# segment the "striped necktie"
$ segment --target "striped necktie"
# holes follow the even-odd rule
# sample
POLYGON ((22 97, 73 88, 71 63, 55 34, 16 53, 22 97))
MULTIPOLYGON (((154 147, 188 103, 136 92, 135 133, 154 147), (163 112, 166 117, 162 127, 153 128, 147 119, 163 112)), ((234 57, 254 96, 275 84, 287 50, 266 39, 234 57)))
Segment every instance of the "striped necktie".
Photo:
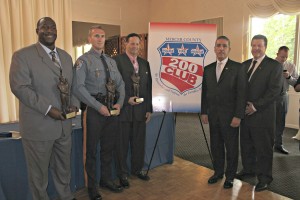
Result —
POLYGON ((51 51, 50 54, 52 57, 53 58, 51 58, 55 65, 57 67, 61 69, 61 67, 60 63, 57 58, 56 56, 56 52, 55 51, 51 51))

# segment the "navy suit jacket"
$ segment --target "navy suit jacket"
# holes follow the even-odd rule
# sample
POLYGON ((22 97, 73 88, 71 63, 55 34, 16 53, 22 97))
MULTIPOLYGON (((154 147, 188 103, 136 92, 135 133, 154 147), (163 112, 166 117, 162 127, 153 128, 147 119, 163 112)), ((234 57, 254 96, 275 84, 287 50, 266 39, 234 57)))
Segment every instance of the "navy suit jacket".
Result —
MULTIPOLYGON (((252 102, 254 106, 257 111, 251 115, 246 115, 245 118, 244 123, 249 126, 258 127, 275 128, 276 108, 276 100, 279 96, 281 92, 283 83, 282 68, 280 63, 273 59, 266 56, 265 57, 255 71, 247 85, 247 94, 246 101, 252 102)), ((244 73, 246 73, 251 65, 252 59, 243 62, 244 73)))
POLYGON ((201 114, 206 114, 208 115, 210 126, 217 122, 223 125, 230 125, 232 118, 235 117, 242 119, 244 117, 245 107, 246 75, 243 71, 240 63, 228 59, 218 82, 216 78, 216 62, 210 64, 204 68, 204 72, 202 86, 201 114))
POLYGON ((146 121, 146 112, 153 112, 152 103, 152 81, 150 67, 149 62, 137 56, 137 60, 139 67, 140 85, 139 92, 140 93, 139 97, 144 98, 144 102, 134 106, 130 105, 128 101, 130 97, 134 96, 133 91, 133 82, 131 79, 131 77, 134 72, 134 67, 132 63, 126 53, 117 55, 114 59, 125 83, 125 97, 123 107, 120 114, 120 121, 132 121, 134 117, 138 121, 146 121))

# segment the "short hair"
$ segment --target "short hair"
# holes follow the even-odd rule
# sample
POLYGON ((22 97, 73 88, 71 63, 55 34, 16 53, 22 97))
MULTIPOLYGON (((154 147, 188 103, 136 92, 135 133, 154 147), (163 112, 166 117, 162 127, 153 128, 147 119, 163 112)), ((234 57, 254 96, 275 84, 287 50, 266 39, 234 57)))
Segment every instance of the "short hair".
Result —
POLYGON ((56 26, 56 23, 55 22, 52 18, 48 17, 44 17, 40 18, 37 22, 36 28, 38 29, 40 24, 42 20, 49 20, 53 21, 56 26))
POLYGON ((93 25, 95 26, 91 26, 89 29, 88 35, 90 36, 92 31, 92 30, 96 29, 100 29, 104 31, 104 29, 100 26, 102 25, 93 25))
POLYGON ((227 37, 223 35, 222 36, 218 36, 216 40, 216 41, 220 39, 223 39, 227 41, 230 48, 230 39, 227 37))
POLYGON ((279 51, 283 51, 288 52, 289 50, 290 49, 286 46, 282 46, 278 49, 278 53, 279 51))
POLYGON ((256 35, 252 38, 251 42, 256 39, 260 39, 264 40, 265 47, 267 47, 267 45, 268 41, 266 36, 259 34, 257 35, 256 35))
POLYGON ((131 37, 138 37, 140 41, 141 39, 141 37, 136 33, 131 33, 127 35, 125 39, 127 43, 131 37))

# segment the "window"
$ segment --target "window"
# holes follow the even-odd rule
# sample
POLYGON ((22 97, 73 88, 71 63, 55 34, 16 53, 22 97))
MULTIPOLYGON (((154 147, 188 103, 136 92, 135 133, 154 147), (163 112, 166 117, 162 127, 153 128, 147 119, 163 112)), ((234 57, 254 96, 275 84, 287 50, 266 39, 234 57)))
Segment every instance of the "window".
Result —
MULTIPOLYGON (((296 15, 290 15, 278 14, 268 18, 263 18, 251 17, 251 28, 250 43, 252 37, 257 34, 265 35, 268 39, 268 46, 266 52, 267 55, 272 58, 275 58, 279 47, 281 46, 285 46, 289 47, 290 51, 289 52, 289 56, 288 60, 296 64, 300 60, 296 57, 297 55, 297 48, 300 48, 297 44, 298 40, 296 36, 298 35, 297 24, 299 22, 296 15)), ((300 70, 298 65, 295 66, 298 66, 298 71, 300 70)), ((251 47, 251 45, 248 46, 251 47)), ((251 51, 248 52, 251 53, 251 51)), ((248 56, 251 57, 251 55, 248 56)))

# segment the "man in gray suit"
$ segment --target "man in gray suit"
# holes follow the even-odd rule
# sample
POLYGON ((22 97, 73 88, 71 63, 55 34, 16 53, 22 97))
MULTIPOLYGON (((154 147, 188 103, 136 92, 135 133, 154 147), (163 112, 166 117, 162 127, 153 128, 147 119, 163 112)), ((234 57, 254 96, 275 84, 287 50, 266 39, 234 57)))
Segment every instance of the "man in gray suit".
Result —
POLYGON ((201 109, 201 119, 206 125, 209 121, 212 154, 213 156, 213 164, 215 172, 213 176, 209 178, 208 183, 213 184, 223 178, 225 162, 225 151, 227 164, 225 175, 227 176, 223 186, 225 189, 232 188, 235 175, 238 163, 238 143, 240 122, 244 115, 245 103, 246 77, 242 70, 241 64, 231 60, 228 57, 230 50, 230 40, 225 36, 221 36, 216 39, 214 50, 218 61, 212 63, 205 67, 203 79, 201 109))
POLYGON ((276 100, 281 93, 283 81, 282 70, 281 64, 275 60, 266 56, 265 53, 267 46, 267 38, 262 35, 256 35, 252 38, 251 45, 251 52, 254 58, 248 60, 243 63, 243 68, 248 77, 247 96, 246 98, 247 104, 245 112, 245 117, 241 124, 241 136, 240 141, 243 170, 238 173, 236 177, 240 179, 257 175, 258 181, 260 181, 256 184, 255 191, 260 191, 265 190, 272 181, 272 172, 273 150, 275 129, 276 109, 276 100))
POLYGON ((75 199, 71 191, 69 186, 71 175, 70 164, 71 142, 72 123, 70 119, 65 119, 61 110, 61 106, 60 92, 58 88, 59 78, 61 74, 66 78, 69 84, 72 83, 72 58, 68 53, 61 49, 55 47, 55 43, 57 36, 57 31, 55 22, 50 17, 43 17, 37 23, 36 32, 38 36, 38 42, 34 44, 16 51, 13 55, 10 71, 10 82, 11 90, 19 100, 20 125, 20 129, 27 166, 29 183, 32 194, 33 200, 49 200, 46 190, 48 185, 48 167, 50 169, 57 192, 60 199, 67 200, 75 199), (58 64, 51 60, 54 55, 58 64))

